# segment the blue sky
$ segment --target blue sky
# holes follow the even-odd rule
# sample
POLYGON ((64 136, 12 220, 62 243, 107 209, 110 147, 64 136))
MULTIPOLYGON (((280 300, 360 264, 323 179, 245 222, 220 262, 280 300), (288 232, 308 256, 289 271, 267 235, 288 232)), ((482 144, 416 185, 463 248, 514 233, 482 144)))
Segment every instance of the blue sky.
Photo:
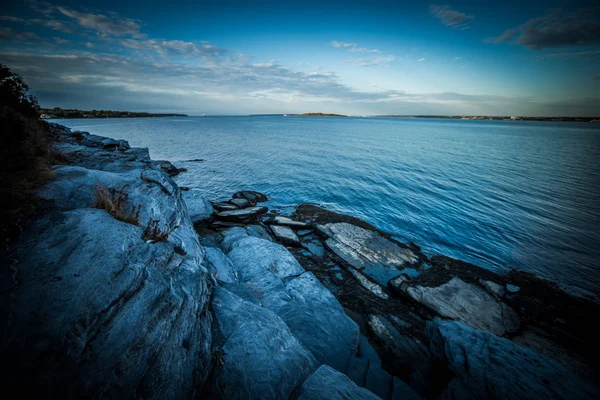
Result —
POLYGON ((163 111, 177 111, 192 114, 221 114, 333 112, 357 115, 390 114, 441 114, 581 116, 600 115, 600 8, 596 2, 538 1, 436 1, 430 2, 376 1, 213 1, 163 2, 149 0, 89 2, 82 1, 40 2, 4 2, 0 8, 0 61, 23 75, 45 107, 163 111))

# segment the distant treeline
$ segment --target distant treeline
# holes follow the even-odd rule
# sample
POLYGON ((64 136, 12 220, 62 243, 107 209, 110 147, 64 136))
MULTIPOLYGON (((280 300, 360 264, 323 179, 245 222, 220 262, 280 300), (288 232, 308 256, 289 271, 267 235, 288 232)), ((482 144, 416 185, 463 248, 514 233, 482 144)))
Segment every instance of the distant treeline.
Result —
POLYGON ((118 111, 108 110, 89 110, 89 111, 73 109, 64 109, 57 107, 51 109, 45 108, 40 109, 41 117, 46 119, 57 118, 127 118, 150 117, 183 117, 188 116, 185 114, 159 114, 143 112, 118 111))
POLYGON ((300 116, 312 116, 331 117, 346 117, 346 115, 329 113, 305 113, 301 114, 297 114, 300 116))

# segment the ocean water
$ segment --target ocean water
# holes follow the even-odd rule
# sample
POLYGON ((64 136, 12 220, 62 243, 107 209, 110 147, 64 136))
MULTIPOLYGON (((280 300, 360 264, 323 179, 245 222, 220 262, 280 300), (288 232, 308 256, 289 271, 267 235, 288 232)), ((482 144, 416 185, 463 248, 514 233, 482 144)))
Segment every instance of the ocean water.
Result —
POLYGON ((300 203, 311 203, 361 218, 402 240, 416 242, 429 254, 445 254, 502 273, 512 268, 522 269, 557 283, 572 292, 598 300, 600 296, 600 124, 426 119, 276 117, 188 117, 179 118, 67 120, 55 121, 73 128, 105 136, 128 140, 133 147, 149 147, 152 159, 166 159, 189 170, 175 178, 180 185, 200 188, 212 200, 226 199, 237 190, 251 189, 263 192, 270 197, 269 206, 289 209, 300 203))

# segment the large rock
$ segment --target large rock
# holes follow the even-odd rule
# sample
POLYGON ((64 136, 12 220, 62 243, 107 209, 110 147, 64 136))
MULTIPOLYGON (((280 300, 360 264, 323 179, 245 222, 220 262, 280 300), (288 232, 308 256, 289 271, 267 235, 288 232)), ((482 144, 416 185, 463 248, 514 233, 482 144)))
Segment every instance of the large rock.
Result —
POLYGON ((20 249, 17 276, 19 284, 13 295, 12 322, 6 336, 6 351, 2 358, 11 367, 2 370, 9 374, 11 383, 23 390, 40 388, 50 397, 109 397, 184 398, 192 396, 196 387, 208 376, 210 361, 210 319, 206 312, 209 294, 207 271, 203 265, 203 253, 197 242, 187 242, 185 255, 171 242, 147 243, 142 239, 142 228, 115 219, 102 209, 77 209, 72 211, 48 213, 29 228, 20 249))
POLYGON ((487 330, 499 336, 516 331, 519 326, 519 318, 513 310, 487 291, 473 284, 466 283, 459 278, 455 277, 444 284, 436 287, 417 286, 401 286, 407 294, 416 301, 423 304, 444 317, 454 319, 476 328, 487 330))
POLYGON ((362 228, 352 224, 343 222, 341 223, 332 223, 319 226, 319 230, 328 236, 326 244, 333 252, 353 267, 359 270, 370 267, 400 269, 404 269, 407 265, 418 261, 417 255, 410 249, 388 239, 379 234, 378 232, 362 228))
POLYGON ((211 387, 214 397, 233 399, 259 398, 264 399, 287 399, 291 394, 319 365, 311 353, 299 342, 286 325, 277 315, 267 309, 248 302, 222 288, 215 288, 212 306, 219 332, 218 339, 220 343, 215 355, 216 380, 211 387))
POLYGON ((292 399, 305 400, 376 400, 381 399, 369 391, 359 387, 346 376, 327 366, 323 365, 306 380, 302 385, 294 394, 292 399))
POLYGON ((427 324, 427 333, 430 339, 431 350, 439 359, 447 363, 454 376, 442 398, 455 399, 473 398, 478 399, 598 399, 599 388, 585 381, 554 360, 542 356, 530 349, 485 331, 475 329, 454 321, 436 320, 427 324))
POLYGON ((19 247, 15 278, 19 282, 12 294, 11 321, 4 337, 4 350, 1 359, 5 379, 25 397, 32 392, 43 392, 47 397, 88 398, 106 397, 191 398, 210 372, 211 318, 207 311, 211 280, 204 260, 205 254, 194 230, 178 187, 147 155, 147 150, 130 149, 126 142, 65 131, 55 147, 73 164, 54 167, 53 180, 39 190, 38 196, 49 201, 45 214, 34 220, 24 233, 19 247), (138 215, 125 222, 116 219, 118 213, 109 214, 105 209, 90 208, 94 202, 97 187, 105 187, 107 193, 119 193, 125 210, 138 215), (157 228, 153 234, 147 227, 157 228))
POLYGON ((283 216, 277 216, 273 218, 272 222, 279 225, 284 225, 299 228, 304 228, 308 225, 304 222, 292 220, 291 218, 283 216))
POLYGON ((239 283, 238 274, 231 262, 224 253, 219 248, 207 247, 205 249, 206 257, 209 267, 215 274, 218 281, 225 283, 239 283))
POLYGON ((192 189, 187 191, 183 191, 182 194, 183 199, 187 206, 188 212, 191 220, 194 224, 202 221, 207 219, 211 216, 214 211, 212 206, 210 202, 205 199, 201 191, 197 189, 192 189))
POLYGON ((359 336, 358 327, 345 313, 338 301, 311 273, 305 272, 292 255, 281 245, 255 237, 250 237, 243 228, 234 228, 224 232, 223 248, 229 250, 227 254, 239 274, 241 280, 257 298, 262 306, 274 312, 284 320, 292 332, 314 355, 321 363, 325 363, 345 373, 350 359, 357 351, 359 336))

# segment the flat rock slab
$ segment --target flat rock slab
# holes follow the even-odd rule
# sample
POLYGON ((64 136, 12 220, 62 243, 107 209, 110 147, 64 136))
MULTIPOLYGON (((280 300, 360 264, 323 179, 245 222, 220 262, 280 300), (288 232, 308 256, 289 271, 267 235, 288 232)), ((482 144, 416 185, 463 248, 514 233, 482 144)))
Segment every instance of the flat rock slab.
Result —
POLYGON ((292 399, 305 400, 379 400, 381 399, 371 392, 358 386, 345 375, 326 365, 323 365, 309 377, 294 394, 292 399))
POLYGON ((407 266, 418 261, 418 257, 410 248, 404 247, 384 237, 378 232, 362 228, 348 223, 343 222, 341 223, 332 223, 316 226, 320 231, 328 237, 325 243, 330 250, 350 265, 356 269, 361 270, 365 268, 378 268, 402 270, 407 266))
POLYGON ((212 205, 216 211, 229 211, 238 209, 238 207, 236 205, 224 202, 213 202, 212 205))
POLYGON ((220 212, 216 215, 217 219, 230 222, 239 222, 243 223, 255 220, 258 216, 263 214, 267 212, 267 207, 261 206, 259 207, 253 207, 228 211, 224 211, 220 212))
POLYGON ((285 244, 295 246, 299 246, 300 242, 298 237, 294 231, 288 226, 275 225, 271 225, 270 227, 273 233, 277 240, 285 244))
POLYGON ((298 221, 296 221, 290 218, 283 216, 277 216, 273 218, 272 222, 279 225, 283 225, 295 227, 299 228, 303 228, 309 225, 304 222, 298 221))
POLYGON ((230 200, 229 201, 229 202, 239 208, 245 208, 251 206, 250 202, 248 200, 241 198, 234 198, 230 200))
POLYGON ((418 302, 428 307, 444 317, 462 322, 472 327, 489 331, 499 336, 516 331, 519 326, 519 317, 512 309, 485 290, 473 284, 466 283, 459 278, 455 277, 443 285, 435 287, 418 286, 403 286, 405 293, 418 302))
POLYGON ((247 191, 242 191, 234 193, 233 198, 240 198, 248 200, 253 206, 260 202, 264 202, 268 201, 268 200, 267 196, 262 193, 255 191, 245 190, 247 191))
POLYGON ((440 398, 457 399, 475 398, 482 399, 598 399, 599 388, 585 381, 558 362, 542 356, 530 349, 485 331, 475 329, 454 321, 436 320, 427 324, 427 334, 430 339, 430 347, 435 356, 446 363, 455 376, 440 398))
POLYGON ((383 290, 381 286, 371 281, 358 271, 354 269, 350 268, 349 271, 359 282, 363 287, 382 299, 387 300, 388 296, 383 290))

